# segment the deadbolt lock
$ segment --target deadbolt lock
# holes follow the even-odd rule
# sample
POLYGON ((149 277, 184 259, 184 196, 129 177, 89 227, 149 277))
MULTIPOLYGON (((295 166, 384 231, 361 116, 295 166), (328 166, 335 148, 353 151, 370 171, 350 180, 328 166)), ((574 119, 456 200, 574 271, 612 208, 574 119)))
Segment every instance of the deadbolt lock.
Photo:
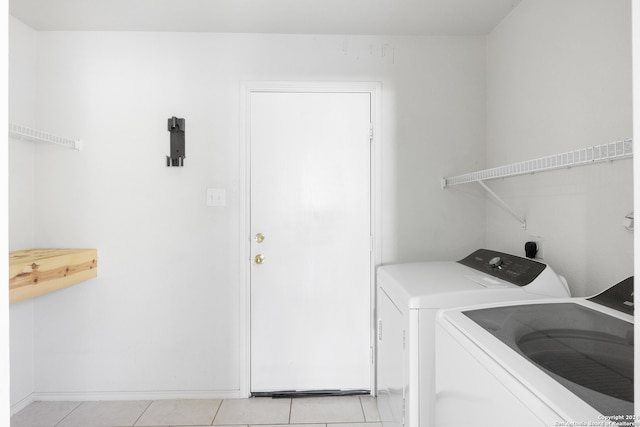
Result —
POLYGON ((255 236, 255 240, 258 244, 259 243, 263 242, 265 238, 263 234, 261 233, 257 233, 255 236))
POLYGON ((255 257, 255 263, 258 264, 263 264, 265 260, 265 258, 263 254, 257 254, 255 257))

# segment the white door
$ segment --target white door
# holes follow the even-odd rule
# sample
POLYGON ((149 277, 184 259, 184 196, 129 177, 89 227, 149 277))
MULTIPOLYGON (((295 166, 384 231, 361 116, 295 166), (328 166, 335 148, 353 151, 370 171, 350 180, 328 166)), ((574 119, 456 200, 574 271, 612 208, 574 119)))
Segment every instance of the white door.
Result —
POLYGON ((370 143, 371 99, 369 93, 266 93, 251 93, 250 104, 250 148, 251 284, 251 392, 264 392, 288 390, 370 389, 370 282, 371 276, 370 177, 370 143))

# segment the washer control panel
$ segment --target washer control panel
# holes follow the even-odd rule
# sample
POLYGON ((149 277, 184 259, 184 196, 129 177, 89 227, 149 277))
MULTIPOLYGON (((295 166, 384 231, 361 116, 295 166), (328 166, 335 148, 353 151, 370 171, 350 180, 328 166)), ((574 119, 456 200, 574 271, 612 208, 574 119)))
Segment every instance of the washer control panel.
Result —
POLYGON ((479 249, 458 262, 464 265, 487 274, 519 286, 524 286, 530 284, 546 268, 545 264, 530 259, 486 249, 479 249))
POLYGON ((597 295, 587 299, 596 303, 612 308, 630 315, 634 315, 634 277, 631 276, 597 295))

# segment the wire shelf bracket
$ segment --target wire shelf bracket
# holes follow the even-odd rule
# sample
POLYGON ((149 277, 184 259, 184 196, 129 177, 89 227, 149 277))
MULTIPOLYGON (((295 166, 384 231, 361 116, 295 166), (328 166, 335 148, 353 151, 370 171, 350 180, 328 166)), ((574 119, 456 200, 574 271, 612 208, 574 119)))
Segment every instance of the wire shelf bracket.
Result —
POLYGON ((526 221, 518 215, 494 192, 486 185, 484 181, 495 179, 528 174, 533 174, 539 172, 568 168, 628 158, 633 157, 633 139, 613 142, 535 159, 451 177, 441 177, 441 185, 442 189, 455 185, 477 182, 492 196, 499 202, 502 207, 521 223, 523 228, 526 229, 526 221))
POLYGON ((82 141, 67 138, 52 134, 51 133, 12 123, 9 123, 9 136, 19 139, 34 142, 46 142, 64 146, 78 151, 82 151, 82 141))

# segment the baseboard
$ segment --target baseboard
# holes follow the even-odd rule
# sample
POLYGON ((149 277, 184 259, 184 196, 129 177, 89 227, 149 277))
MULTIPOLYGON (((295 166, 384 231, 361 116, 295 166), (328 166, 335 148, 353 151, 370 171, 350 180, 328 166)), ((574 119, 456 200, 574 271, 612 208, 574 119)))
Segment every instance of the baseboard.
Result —
POLYGON ((11 404, 10 411, 10 415, 12 416, 18 412, 25 408, 36 400, 33 393, 32 393, 27 396, 14 404, 11 404))
POLYGON ((36 401, 101 401, 154 400, 164 400, 175 399, 179 400, 192 399, 237 399, 242 397, 239 390, 177 390, 173 391, 134 391, 130 392, 126 391, 92 392, 35 392, 16 403, 11 406, 11 415, 13 415, 26 407, 30 404, 36 401))

